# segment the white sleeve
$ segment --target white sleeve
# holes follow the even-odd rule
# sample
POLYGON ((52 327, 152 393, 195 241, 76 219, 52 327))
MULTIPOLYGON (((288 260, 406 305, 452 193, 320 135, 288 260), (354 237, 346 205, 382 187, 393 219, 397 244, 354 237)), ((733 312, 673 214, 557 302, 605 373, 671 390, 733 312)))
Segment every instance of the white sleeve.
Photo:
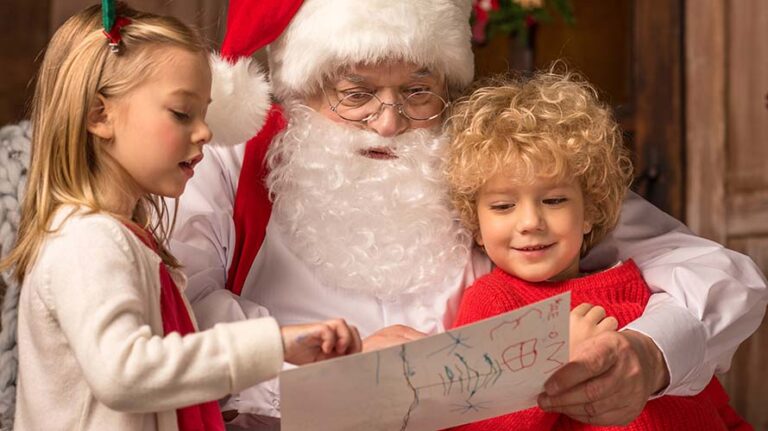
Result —
POLYGON ((282 338, 276 321, 270 317, 217 325, 211 329, 181 336, 177 331, 164 336, 153 333, 150 325, 157 309, 157 284, 147 283, 147 277, 156 277, 157 269, 147 267, 129 244, 124 232, 114 221, 90 220, 86 223, 71 223, 45 249, 46 255, 41 258, 41 282, 35 286, 49 311, 56 319, 72 351, 81 367, 86 382, 97 399, 112 409, 127 412, 148 412, 168 410, 219 398, 275 376, 282 366, 283 356, 282 338), (240 334, 251 334, 245 341, 240 334))
MULTIPOLYGON (((231 147, 208 145, 204 147, 204 160, 196 166, 195 173, 179 200, 174 229, 170 242, 171 250, 183 265, 182 270, 188 278, 188 285, 184 293, 192 305, 198 325, 202 329, 210 328, 220 322, 231 322, 270 315, 267 309, 226 289, 227 271, 231 263, 235 244, 235 230, 233 216, 234 201, 245 150, 245 143, 231 147)), ((240 414, 238 420, 258 420, 262 415, 266 421, 271 417, 279 416, 277 384, 273 380, 246 389, 229 397, 221 410, 237 410, 240 414)))
POLYGON ((670 395, 694 395, 708 384, 714 373, 727 371, 733 355, 739 344, 753 333, 761 323, 768 301, 766 280, 752 260, 746 256, 728 249, 717 243, 695 236, 684 225, 635 194, 630 193, 624 203, 619 225, 613 233, 590 252, 583 262, 584 270, 596 269, 620 260, 634 259, 640 268, 653 294, 642 316, 625 327, 645 334, 652 338, 664 355, 670 374, 670 384, 662 393, 670 395))
MULTIPOLYGON (((182 269, 188 279, 188 286, 184 293, 192 305, 200 328, 205 329, 219 323, 266 316, 268 310, 253 302, 231 293, 226 287, 227 271, 231 263, 235 245, 235 230, 233 216, 234 201, 245 148, 245 143, 230 147, 208 145, 204 147, 204 160, 195 168, 195 174, 188 184, 178 203, 174 230, 170 240, 171 251, 183 265, 182 269)), ((173 208, 173 203, 169 201, 169 207, 173 208)))

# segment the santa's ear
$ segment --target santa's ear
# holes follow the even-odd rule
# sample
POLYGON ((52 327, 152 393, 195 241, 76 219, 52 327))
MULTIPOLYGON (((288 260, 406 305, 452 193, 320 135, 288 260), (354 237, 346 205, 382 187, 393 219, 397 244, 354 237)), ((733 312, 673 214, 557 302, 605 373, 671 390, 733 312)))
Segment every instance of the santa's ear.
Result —
POLYGON ((110 113, 111 114, 112 105, 103 95, 98 94, 95 101, 88 111, 86 118, 88 132, 104 140, 109 140, 113 138, 114 134, 114 128, 110 113))

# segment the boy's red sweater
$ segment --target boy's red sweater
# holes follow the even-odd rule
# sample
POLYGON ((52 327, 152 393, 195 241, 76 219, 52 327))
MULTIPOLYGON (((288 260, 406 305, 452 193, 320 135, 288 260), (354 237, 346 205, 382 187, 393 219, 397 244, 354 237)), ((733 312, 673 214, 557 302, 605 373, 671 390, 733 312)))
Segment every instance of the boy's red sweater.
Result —
MULTIPOLYGON (((510 275, 497 268, 487 275, 477 280, 465 293, 462 299, 454 327, 465 325, 515 309, 570 290, 572 308, 584 302, 604 306, 608 315, 616 317, 621 328, 641 315, 650 297, 650 291, 635 263, 631 261, 599 273, 560 282, 530 283, 510 275)), ((640 415, 626 427, 601 427, 580 423, 563 415, 543 412, 539 407, 453 428, 460 431, 501 430, 660 430, 753 430, 751 426, 738 416, 728 403, 728 396, 714 377, 709 385, 698 395, 689 397, 665 396, 649 401, 640 415)))

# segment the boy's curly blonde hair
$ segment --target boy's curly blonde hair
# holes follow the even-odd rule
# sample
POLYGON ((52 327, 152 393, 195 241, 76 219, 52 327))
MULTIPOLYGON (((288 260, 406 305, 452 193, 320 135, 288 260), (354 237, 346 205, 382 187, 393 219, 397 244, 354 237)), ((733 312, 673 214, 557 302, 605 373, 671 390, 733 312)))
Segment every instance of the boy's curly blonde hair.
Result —
POLYGON ((586 252, 614 228, 618 220, 621 204, 632 178, 632 165, 622 141, 622 135, 609 109, 598 100, 596 89, 572 72, 561 74, 551 71, 538 73, 530 78, 494 78, 455 104, 450 123, 452 142, 448 152, 446 171, 454 204, 459 211, 463 223, 477 236, 479 230, 477 212, 477 195, 482 186, 495 175, 502 174, 525 180, 537 177, 579 180, 584 197, 585 219, 593 223, 592 231, 585 235, 582 250, 586 252))

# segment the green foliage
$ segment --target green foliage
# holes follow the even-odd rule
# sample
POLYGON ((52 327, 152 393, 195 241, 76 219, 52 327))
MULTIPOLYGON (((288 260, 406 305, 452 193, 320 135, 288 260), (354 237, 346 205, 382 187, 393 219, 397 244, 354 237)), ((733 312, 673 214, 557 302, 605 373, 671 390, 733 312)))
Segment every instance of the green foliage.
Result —
POLYGON ((516 35, 523 38, 527 37, 527 28, 531 20, 538 23, 543 23, 551 21, 553 17, 559 15, 567 24, 573 24, 575 21, 573 10, 570 0, 547 0, 544 6, 535 8, 528 9, 521 6, 514 0, 499 0, 500 7, 499 10, 491 11, 487 28, 488 35, 492 37, 497 34, 516 35))

